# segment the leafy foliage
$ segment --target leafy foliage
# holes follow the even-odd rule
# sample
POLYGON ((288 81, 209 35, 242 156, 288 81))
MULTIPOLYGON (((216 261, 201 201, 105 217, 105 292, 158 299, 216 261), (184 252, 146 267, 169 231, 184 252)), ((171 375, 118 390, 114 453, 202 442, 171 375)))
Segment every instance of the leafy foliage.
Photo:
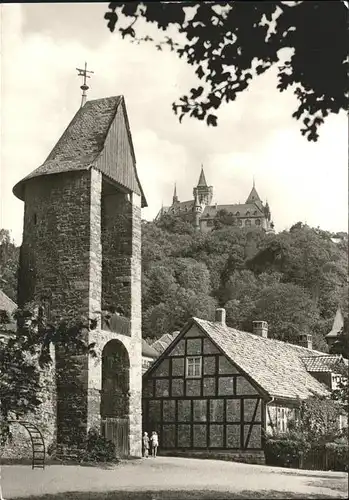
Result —
POLYGON ((337 402, 329 398, 320 396, 314 396, 300 402, 297 416, 294 420, 289 422, 289 427, 286 433, 277 433, 267 438, 265 449, 267 465, 275 465, 288 467, 325 468, 330 465, 333 470, 347 470, 348 445, 347 436, 338 428, 339 416, 343 411, 343 407, 337 402), (318 460, 319 456, 323 460, 318 460))
POLYGON ((81 462, 116 462, 115 446, 112 442, 101 436, 97 429, 91 428, 88 433, 86 451, 81 458, 81 462))
POLYGON ((314 443, 319 444, 333 441, 341 435, 338 424, 339 420, 339 416, 343 411, 341 405, 337 402, 329 398, 320 396, 313 396, 300 403, 298 418, 290 422, 290 436, 301 436, 309 443, 314 443))
POLYGON ((318 140, 318 128, 330 113, 337 113, 348 108, 348 75, 349 62, 347 50, 347 11, 344 2, 308 2, 304 1, 290 2, 277 1, 273 2, 197 2, 187 5, 182 2, 111 2, 105 17, 109 29, 113 32, 117 27, 123 38, 127 36, 137 43, 153 42, 159 51, 166 46, 194 68, 200 84, 173 104, 173 109, 181 121, 185 115, 206 121, 207 125, 217 126, 217 111, 223 102, 233 102, 240 93, 247 90, 252 80, 276 65, 278 72, 277 89, 281 92, 292 89, 299 104, 292 116, 303 123, 302 133, 310 141, 318 140), (139 20, 143 20, 168 34, 160 42, 149 35, 141 36, 138 31, 139 20), (178 35, 169 37, 174 31, 178 35))
POLYGON ((182 226, 177 225, 176 218, 168 216, 165 225, 157 223, 146 223, 143 227, 142 251, 143 261, 142 303, 143 307, 143 337, 158 337, 163 333, 178 330, 191 315, 213 320, 215 305, 226 308, 228 325, 251 331, 253 320, 265 320, 269 322, 269 336, 284 339, 303 333, 312 333, 314 347, 326 352, 327 346, 324 337, 330 330, 335 312, 340 303, 346 315, 347 267, 346 251, 337 243, 333 243, 331 234, 299 223, 287 231, 277 234, 266 234, 263 230, 252 228, 238 228, 225 223, 208 233, 182 231, 182 226))
MULTIPOLYGON (((333 234, 298 222, 290 230, 270 235, 258 228, 240 228, 230 224, 223 213, 218 227, 207 233, 195 231, 191 224, 169 215, 158 222, 144 222, 142 226, 142 296, 143 338, 158 338, 164 333, 180 329, 191 315, 213 320, 215 307, 226 307, 228 325, 251 332, 252 321, 257 319, 269 321, 269 337, 282 339, 303 333, 313 334, 313 348, 327 352, 327 345, 324 338, 331 328, 336 309, 340 305, 346 319, 348 315, 347 247, 348 239, 347 233, 333 234), (337 243, 332 242, 334 237, 338 239, 337 243)), ((52 342, 68 342, 70 337, 75 338, 78 331, 83 331, 83 325, 88 326, 86 317, 79 322, 56 318, 52 326, 52 342), (68 332, 66 339, 63 332, 68 332)), ((334 348, 348 358, 347 327, 334 348)), ((10 266, 7 273, 16 273, 10 266)))
POLYGON ((15 244, 10 235, 9 231, 5 229, 0 229, 0 286, 4 293, 10 297, 14 301, 16 301, 17 279, 17 271, 19 255, 19 248, 15 244))
POLYGON ((52 365, 51 347, 55 347, 56 353, 64 351, 66 354, 64 363, 55 363, 55 369, 58 385, 64 380, 73 383, 79 369, 79 356, 84 355, 95 356, 94 345, 87 342, 87 330, 94 327, 94 323, 85 323, 83 319, 75 322, 62 320, 56 325, 50 324, 46 321, 43 308, 28 304, 25 309, 18 309, 15 314, 17 325, 15 330, 7 324, 2 323, 0 334, 0 435, 1 445, 5 444, 10 433, 9 424, 10 420, 22 418, 29 414, 35 414, 41 405, 46 381, 43 376, 52 365))

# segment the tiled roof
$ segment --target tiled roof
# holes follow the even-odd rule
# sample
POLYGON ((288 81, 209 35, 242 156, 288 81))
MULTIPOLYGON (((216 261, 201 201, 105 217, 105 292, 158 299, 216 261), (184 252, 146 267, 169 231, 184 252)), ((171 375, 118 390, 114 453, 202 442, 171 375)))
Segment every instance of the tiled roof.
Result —
POLYGON ((157 351, 158 356, 164 352, 165 350, 179 334, 179 331, 176 331, 171 334, 167 333, 163 335, 158 339, 151 345, 152 348, 157 351))
POLYGON ((12 314, 17 308, 17 304, 11 299, 1 290, 0 291, 0 310, 6 311, 10 314, 12 314))
POLYGON ((158 357, 159 353, 143 339, 142 340, 142 355, 145 357, 154 358, 154 359, 158 357))
MULTIPOLYGON (((53 174, 83 170, 87 170, 92 167, 103 150, 109 130, 118 110, 119 104, 123 102, 123 96, 114 96, 111 97, 88 101, 84 106, 79 109, 61 137, 43 164, 36 169, 14 186, 13 190, 14 194, 19 198, 23 200, 23 190, 25 181, 39 176, 53 174)), ((143 206, 147 205, 136 172, 135 173, 139 187, 139 194, 142 194, 143 206)), ((134 161, 135 161, 132 143, 130 143, 131 148, 134 161)))
POLYGON ((263 217, 264 215, 260 208, 253 203, 248 204, 242 204, 220 205, 216 205, 206 206, 203 212, 203 217, 208 216, 215 216, 219 211, 223 210, 236 216, 245 217, 263 217), (249 214, 246 213, 249 212, 249 214))
POLYGON ((260 387, 273 397, 298 399, 304 399, 315 393, 322 395, 329 393, 326 387, 308 373, 302 358, 323 355, 322 353, 277 340, 265 338, 246 332, 233 329, 216 322, 211 322, 196 318, 192 319, 213 341, 225 354, 229 358, 248 375, 258 383, 260 387))
POLYGON ((306 357, 302 359, 308 372, 335 372, 339 367, 345 365, 342 357, 338 355, 325 355, 319 356, 306 357))

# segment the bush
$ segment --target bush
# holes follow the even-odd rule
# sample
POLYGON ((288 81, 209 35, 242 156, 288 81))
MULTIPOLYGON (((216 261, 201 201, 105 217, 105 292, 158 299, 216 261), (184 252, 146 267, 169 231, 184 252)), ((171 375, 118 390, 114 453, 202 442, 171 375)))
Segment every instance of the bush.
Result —
POLYGON ((102 436, 100 434, 95 428, 91 428, 88 433, 86 452, 83 455, 81 459, 82 462, 113 462, 117 461, 116 456, 116 452, 115 447, 113 443, 102 436))
POLYGON ((348 472, 349 468, 349 448, 348 443, 327 443, 325 446, 327 456, 327 460, 328 468, 335 471, 341 471, 348 472))
POLYGON ((302 467, 304 453, 306 453, 311 446, 301 439, 290 439, 288 436, 282 437, 270 438, 266 440, 265 447, 265 452, 266 464, 276 466, 297 468, 302 467))

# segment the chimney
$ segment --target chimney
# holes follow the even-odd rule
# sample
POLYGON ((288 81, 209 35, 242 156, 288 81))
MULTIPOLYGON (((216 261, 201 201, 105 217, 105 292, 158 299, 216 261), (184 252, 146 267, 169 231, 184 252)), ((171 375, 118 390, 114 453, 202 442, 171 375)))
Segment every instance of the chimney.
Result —
POLYGON ((268 337, 268 323, 264 321, 253 321, 253 333, 256 335, 266 338, 268 337))
POLYGON ((226 324, 226 310, 223 308, 217 308, 215 312, 215 322, 217 322, 225 326, 226 324))
POLYGON ((300 334, 298 338, 298 345, 305 348, 312 349, 312 335, 308 334, 300 334))

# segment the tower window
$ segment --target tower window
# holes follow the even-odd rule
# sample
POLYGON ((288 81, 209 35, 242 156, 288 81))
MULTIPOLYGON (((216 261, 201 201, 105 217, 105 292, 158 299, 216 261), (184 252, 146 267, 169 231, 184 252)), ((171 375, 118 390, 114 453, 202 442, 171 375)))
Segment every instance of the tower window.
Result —
POLYGON ((37 215, 35 212, 33 215, 33 222, 35 226, 37 223, 37 215))

